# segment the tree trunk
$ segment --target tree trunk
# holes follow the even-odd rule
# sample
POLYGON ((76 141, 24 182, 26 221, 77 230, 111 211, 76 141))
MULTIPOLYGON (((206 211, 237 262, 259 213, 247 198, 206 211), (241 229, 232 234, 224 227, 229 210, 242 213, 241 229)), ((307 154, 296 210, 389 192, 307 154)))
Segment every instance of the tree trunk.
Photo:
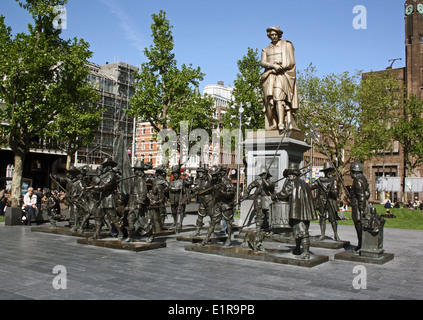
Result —
POLYGON ((11 203, 12 207, 18 207, 19 205, 20 200, 22 196, 21 194, 22 192, 22 185, 23 171, 25 158, 26 154, 24 153, 15 153, 14 160, 14 169, 12 181, 11 194, 11 203))
POLYGON ((72 160, 72 155, 68 154, 67 155, 66 164, 66 168, 68 171, 70 167, 72 163, 71 164, 72 160))

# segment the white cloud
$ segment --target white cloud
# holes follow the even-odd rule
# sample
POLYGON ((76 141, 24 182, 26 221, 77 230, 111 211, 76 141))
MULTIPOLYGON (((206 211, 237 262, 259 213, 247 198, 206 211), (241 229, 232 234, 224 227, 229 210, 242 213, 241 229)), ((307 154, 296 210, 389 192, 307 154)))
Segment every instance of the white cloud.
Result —
POLYGON ((124 33, 124 37, 129 41, 130 41, 132 46, 136 48, 139 52, 141 54, 144 49, 144 47, 142 39, 137 32, 136 27, 135 29, 134 24, 131 19, 127 14, 120 6, 117 1, 111 0, 101 0, 99 1, 108 7, 109 11, 117 17, 120 23, 120 27, 121 27, 124 33))

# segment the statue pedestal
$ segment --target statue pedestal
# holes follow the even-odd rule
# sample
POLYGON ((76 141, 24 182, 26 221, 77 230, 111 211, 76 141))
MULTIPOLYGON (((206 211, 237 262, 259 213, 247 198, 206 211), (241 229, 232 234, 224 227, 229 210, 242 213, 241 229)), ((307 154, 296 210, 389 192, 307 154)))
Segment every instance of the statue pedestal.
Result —
POLYGON ((224 247, 216 245, 210 245, 204 246, 197 244, 193 244, 185 247, 186 252, 187 251, 218 255, 228 257, 261 261, 266 262, 270 262, 289 265, 311 268, 313 267, 329 261, 329 257, 327 256, 311 254, 310 259, 302 259, 290 252, 291 249, 280 250, 276 249, 268 249, 264 252, 256 252, 242 245, 236 245, 229 247, 224 247))
POLYGON ((383 242, 384 226, 385 220, 381 219, 378 223, 377 227, 375 229, 372 225, 371 218, 369 219, 363 219, 363 227, 362 242, 362 246, 360 252, 360 256, 364 257, 377 258, 381 258, 385 250, 383 248, 383 242))
POLYGON ((5 213, 5 225, 8 226, 23 225, 22 222, 21 217, 22 219, 22 209, 19 207, 7 207, 5 213))
POLYGON ((344 260, 356 262, 379 264, 383 264, 394 259, 394 254, 386 253, 383 247, 383 236, 385 220, 379 216, 371 215, 363 219, 362 220, 363 228, 361 249, 357 252, 349 250, 334 255, 334 259, 344 260))
MULTIPOLYGON (((263 130, 255 131, 249 130, 246 134, 246 138, 242 143, 246 151, 247 167, 246 173, 247 177, 247 185, 253 182, 265 168, 272 175, 271 179, 277 182, 275 186, 275 193, 280 191, 284 183, 283 177, 283 173, 291 161, 298 164, 301 169, 303 166, 303 156, 305 152, 309 150, 311 146, 304 142, 304 134, 300 131, 287 131, 280 135, 278 131, 267 131, 263 130)), ((246 219, 250 220, 253 211, 252 204, 253 200, 245 200, 241 206, 241 217, 238 224, 243 225, 246 219)))

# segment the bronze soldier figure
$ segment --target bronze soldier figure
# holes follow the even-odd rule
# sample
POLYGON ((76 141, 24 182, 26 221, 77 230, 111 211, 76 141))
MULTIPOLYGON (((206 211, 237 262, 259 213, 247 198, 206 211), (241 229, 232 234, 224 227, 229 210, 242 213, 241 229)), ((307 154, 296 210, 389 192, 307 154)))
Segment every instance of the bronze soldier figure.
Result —
POLYGON ((176 233, 177 232, 182 229, 183 220, 185 216, 186 196, 186 182, 182 179, 181 174, 181 169, 179 165, 172 166, 172 171, 173 179, 169 183, 169 200, 171 208, 171 213, 174 221, 172 225, 175 229, 176 233), (179 217, 179 223, 178 220, 178 215, 179 217))
POLYGON ((128 236, 125 242, 132 242, 135 234, 140 228, 148 238, 147 242, 153 242, 153 235, 152 228, 147 215, 147 207, 148 203, 147 194, 147 185, 145 177, 145 170, 151 169, 150 165, 140 161, 137 161, 134 167, 135 176, 136 176, 129 195, 128 210, 128 236))
POLYGON ((280 192, 272 196, 272 200, 287 200, 289 203, 289 223, 293 230, 293 234, 296 242, 296 247, 293 251, 293 254, 300 255, 300 259, 310 259, 310 249, 309 229, 310 221, 318 219, 314 206, 310 186, 305 181, 300 178, 301 174, 298 163, 290 163, 288 169, 285 170, 283 174, 286 178, 286 180, 280 192), (303 248, 303 253, 301 254, 300 248, 301 244, 303 248))
POLYGON ((85 183, 87 186, 84 191, 84 197, 87 204, 87 209, 84 216, 81 220, 79 231, 82 234, 84 230, 85 230, 90 218, 93 217, 95 218, 99 209, 100 197, 100 191, 94 190, 93 186, 99 185, 101 181, 100 178, 103 173, 103 166, 99 165, 96 170, 95 175, 91 178, 87 175, 85 178, 85 183))
POLYGON ((199 202, 198 216, 196 223, 196 230, 193 236, 199 236, 204 223, 203 221, 206 216, 212 217, 215 203, 213 186, 212 182, 216 182, 216 180, 212 180, 208 174, 208 170, 202 166, 197 169, 197 175, 194 186, 192 190, 197 195, 199 202))
POLYGON ((326 162, 323 169, 320 171, 323 171, 325 176, 320 178, 314 182, 311 186, 311 190, 317 189, 316 194, 316 208, 319 213, 320 219, 319 224, 320 222, 321 235, 319 239, 324 240, 325 239, 326 221, 326 213, 328 213, 328 219, 331 223, 334 234, 334 241, 341 241, 337 233, 337 220, 339 220, 338 211, 338 202, 339 190, 336 178, 334 175, 336 169, 328 162, 326 162))
POLYGON ((227 225, 227 239, 224 246, 227 247, 231 246, 231 241, 234 217, 235 198, 236 190, 231 180, 228 178, 226 169, 213 166, 210 172, 213 181, 212 182, 215 200, 215 204, 211 218, 210 225, 206 237, 201 244, 206 245, 210 242, 210 238, 214 232, 215 227, 223 218, 227 225))
POLYGON ((71 166, 67 171, 67 176, 63 178, 56 175, 51 175, 52 178, 56 181, 61 184, 65 184, 65 188, 64 189, 66 190, 64 199, 69 209, 70 218, 69 223, 69 227, 72 227, 75 223, 75 216, 77 209, 75 202, 72 197, 73 191, 73 187, 74 183, 78 180, 77 176, 79 172, 79 170, 73 166, 71 166))
POLYGON ((363 230, 362 221, 366 216, 369 212, 369 207, 368 200, 370 197, 369 185, 367 180, 363 173, 364 166, 359 162, 356 161, 351 164, 350 171, 351 177, 353 178, 353 182, 350 195, 351 196, 352 216, 358 239, 358 246, 354 249, 357 253, 361 249, 362 243, 362 238, 363 230))
POLYGON ((61 215, 60 204, 58 199, 54 193, 54 190, 47 190, 46 195, 46 209, 50 218, 50 222, 53 227, 57 227, 57 221, 61 219, 61 215))
POLYGON ((76 174, 76 178, 73 180, 72 191, 71 195, 74 209, 74 215, 75 217, 74 222, 74 226, 72 227, 72 231, 76 231, 82 227, 81 224, 88 210, 88 204, 85 197, 85 188, 87 187, 85 183, 84 173, 82 170, 78 170, 76 174))
POLYGON ((163 164, 155 168, 155 174, 151 182, 152 186, 152 190, 157 189, 157 193, 158 201, 162 204, 159 209, 160 213, 161 225, 164 226, 165 221, 167 214, 165 205, 168 199, 169 189, 169 183, 166 179, 166 168, 163 164))
POLYGON ((113 169, 117 164, 116 162, 110 159, 107 159, 101 164, 103 168, 103 173, 100 177, 100 181, 98 185, 92 186, 93 190, 101 192, 100 197, 100 204, 99 209, 96 213, 95 220, 96 231, 94 236, 96 239, 100 239, 101 235, 102 222, 103 218, 107 216, 107 217, 115 227, 118 232, 118 239, 122 240, 123 236, 122 229, 120 226, 119 218, 117 213, 115 209, 116 205, 115 193, 118 186, 116 173, 113 169))
POLYGON ((271 201, 271 197, 275 189, 275 185, 274 181, 270 180, 272 176, 266 169, 259 174, 259 178, 250 183, 247 188, 245 198, 249 197, 252 190, 255 189, 254 199, 254 203, 253 203, 256 214, 255 223, 256 221, 256 233, 263 229, 265 221, 269 219, 269 213, 271 201))

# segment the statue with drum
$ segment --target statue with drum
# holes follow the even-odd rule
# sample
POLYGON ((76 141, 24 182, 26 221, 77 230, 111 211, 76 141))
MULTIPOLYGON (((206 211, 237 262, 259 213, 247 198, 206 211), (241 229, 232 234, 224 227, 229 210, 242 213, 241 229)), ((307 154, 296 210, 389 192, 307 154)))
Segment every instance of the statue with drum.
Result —
POLYGON ((271 200, 271 196, 275 189, 275 182, 270 179, 273 176, 268 172, 269 171, 265 169, 260 172, 259 177, 248 185, 245 198, 250 197, 250 193, 254 190, 254 198, 253 203, 256 214, 255 220, 256 224, 256 233, 258 233, 264 229, 265 222, 269 220, 269 215, 271 200))
POLYGON ((310 221, 318 219, 315 209, 310 186, 301 178, 301 172, 298 163, 291 162, 288 167, 284 172, 285 181, 281 191, 272 196, 272 200, 276 201, 281 200, 285 200, 289 202, 289 223, 292 228, 296 246, 292 253, 302 259, 310 259, 310 240, 309 229, 310 221), (303 250, 301 253, 301 246, 303 250))

